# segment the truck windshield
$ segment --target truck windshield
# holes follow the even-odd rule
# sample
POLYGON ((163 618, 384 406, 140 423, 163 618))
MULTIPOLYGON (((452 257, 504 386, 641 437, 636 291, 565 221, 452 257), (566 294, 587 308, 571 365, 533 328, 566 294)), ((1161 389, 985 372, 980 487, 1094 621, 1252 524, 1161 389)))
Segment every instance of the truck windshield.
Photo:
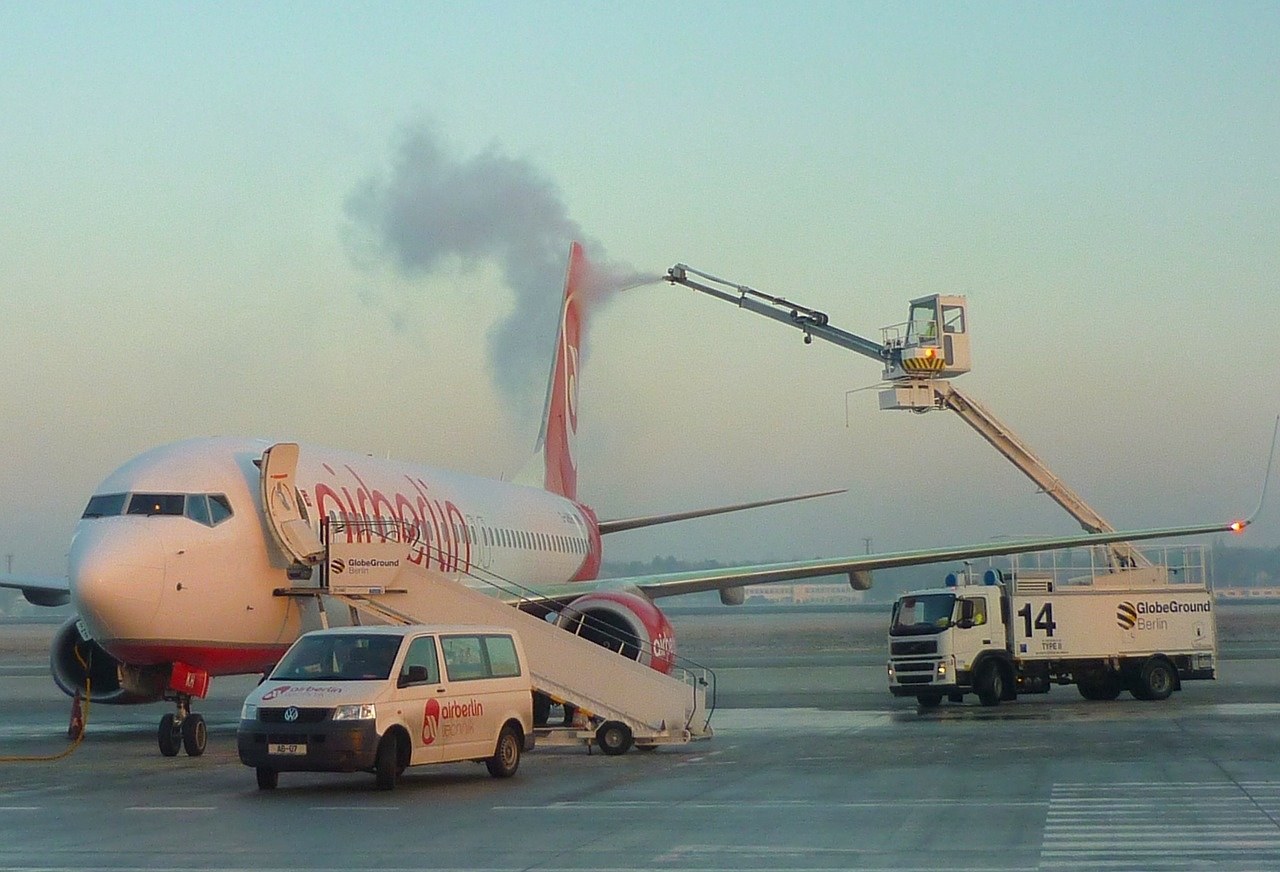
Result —
POLYGON ((342 633, 304 636, 289 650, 271 674, 273 680, 301 680, 350 681, 388 679, 402 640, 401 637, 382 634, 363 635, 342 633))
POLYGON ((950 626, 956 595, 948 593, 904 596, 898 600, 894 607, 890 632, 891 636, 917 635, 936 633, 950 626))

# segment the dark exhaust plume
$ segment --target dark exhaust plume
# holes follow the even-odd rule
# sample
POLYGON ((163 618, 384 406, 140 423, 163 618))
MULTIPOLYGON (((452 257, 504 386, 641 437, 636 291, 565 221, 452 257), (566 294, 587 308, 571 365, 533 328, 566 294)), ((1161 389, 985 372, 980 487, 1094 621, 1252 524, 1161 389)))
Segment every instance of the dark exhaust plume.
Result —
POLYGON ((409 277, 426 275, 455 260, 465 267, 494 263, 515 299, 511 314, 491 328, 488 338, 488 354, 496 387, 519 411, 537 413, 550 363, 570 242, 580 240, 593 264, 590 300, 596 308, 619 290, 661 279, 659 275, 641 275, 628 266, 608 260, 599 244, 584 237, 580 225, 570 217, 556 185, 527 160, 509 157, 494 147, 466 160, 450 155, 433 129, 417 127, 404 132, 386 176, 368 178, 348 198, 344 209, 356 232, 352 242, 409 277))

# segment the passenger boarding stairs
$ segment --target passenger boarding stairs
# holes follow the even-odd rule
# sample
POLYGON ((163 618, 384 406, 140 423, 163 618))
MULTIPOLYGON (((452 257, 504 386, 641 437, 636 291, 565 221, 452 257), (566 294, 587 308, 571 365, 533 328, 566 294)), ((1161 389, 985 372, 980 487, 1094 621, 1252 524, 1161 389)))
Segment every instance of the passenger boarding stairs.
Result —
MULTIPOLYGON (((376 622, 398 624, 462 624, 499 626, 516 631, 523 643, 534 688, 555 701, 575 706, 579 725, 566 730, 540 729, 540 739, 551 744, 592 740, 599 725, 610 722, 624 723, 638 746, 682 743, 711 736, 708 690, 714 700, 714 675, 706 668, 678 661, 668 676, 646 665, 653 652, 642 651, 638 662, 575 634, 541 617, 562 606, 539 599, 536 592, 477 569, 448 576, 423 568, 431 547, 417 539, 412 527, 391 521, 352 524, 322 521, 323 560, 318 562, 319 585, 278 590, 281 595, 316 597, 326 625, 325 598, 348 605, 353 611, 376 622)), ((618 639, 619 651, 627 640, 618 639)))

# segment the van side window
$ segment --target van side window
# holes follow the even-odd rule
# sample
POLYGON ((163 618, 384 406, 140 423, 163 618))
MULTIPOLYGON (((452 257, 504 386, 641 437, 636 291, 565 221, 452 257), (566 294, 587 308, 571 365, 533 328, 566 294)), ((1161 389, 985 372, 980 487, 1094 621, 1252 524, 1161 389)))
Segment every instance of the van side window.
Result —
POLYGON ((441 637, 441 645, 449 680, 467 680, 487 677, 488 670, 486 666, 480 637, 475 635, 441 637))
POLYGON ((438 660, 433 636, 419 637, 412 641, 406 654, 401 673, 402 680, 408 678, 412 666, 424 667, 426 671, 426 677, 424 681, 418 683, 438 684, 440 680, 438 660))
POLYGON ((512 638, 504 635, 488 635, 483 637, 489 664, 489 672, 491 677, 516 677, 520 675, 520 666, 512 638))

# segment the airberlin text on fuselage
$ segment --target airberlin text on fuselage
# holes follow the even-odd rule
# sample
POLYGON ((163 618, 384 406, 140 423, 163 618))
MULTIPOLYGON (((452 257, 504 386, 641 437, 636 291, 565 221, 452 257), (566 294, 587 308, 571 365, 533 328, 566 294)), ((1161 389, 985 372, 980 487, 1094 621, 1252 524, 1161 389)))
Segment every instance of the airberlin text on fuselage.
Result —
MULTIPOLYGON (((415 564, 429 569, 434 559, 435 568, 442 572, 470 572, 472 553, 465 517, 454 503, 433 498, 428 493, 428 486, 420 479, 404 476, 410 487, 409 496, 398 490, 389 496, 376 489, 371 489, 350 465, 345 466, 357 483, 354 495, 347 486, 317 482, 314 489, 317 510, 324 517, 331 511, 344 522, 348 542, 372 541, 375 529, 352 522, 380 519, 397 522, 400 530, 422 530, 408 559, 415 564)), ((336 477, 337 473, 326 464, 325 469, 336 477)))

